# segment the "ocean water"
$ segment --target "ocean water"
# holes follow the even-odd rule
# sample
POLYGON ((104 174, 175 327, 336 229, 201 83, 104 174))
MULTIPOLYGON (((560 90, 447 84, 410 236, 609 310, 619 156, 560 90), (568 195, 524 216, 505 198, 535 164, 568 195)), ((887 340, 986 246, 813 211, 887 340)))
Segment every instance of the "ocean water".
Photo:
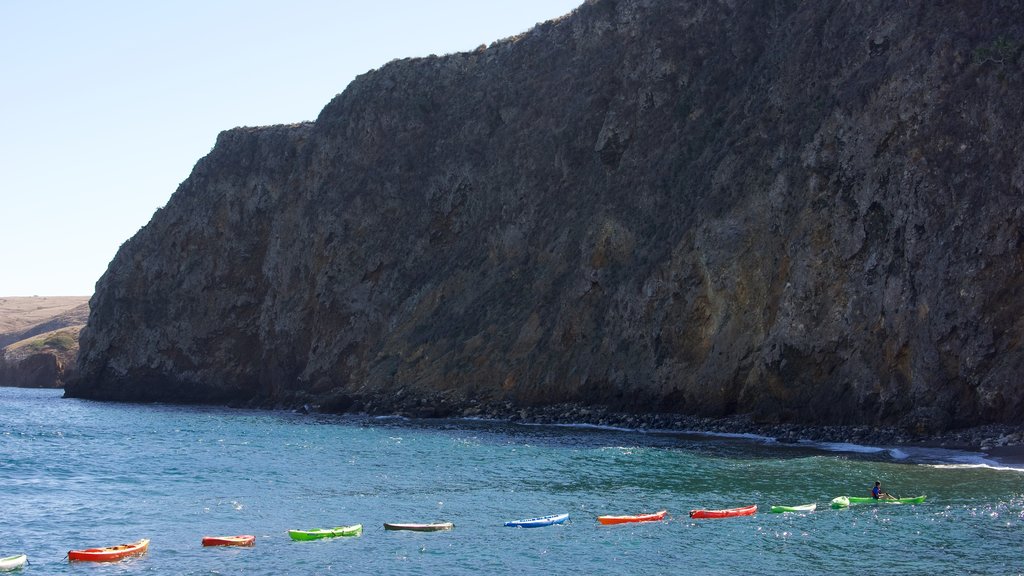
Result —
POLYGON ((160 405, 138 405, 63 399, 60 391, 0 388, 0 556, 26 552, 30 562, 24 574, 493 574, 501 572, 611 574, 1024 574, 1024 471, 990 466, 973 454, 839 445, 782 445, 754 437, 627 431, 580 427, 528 426, 476 421, 415 421, 160 405), (65 556, 70 549, 130 542, 144 537, 152 539, 147 555, 113 564, 69 563, 65 556), (928 494, 926 504, 828 508, 837 495, 865 495, 875 479, 897 496, 928 494), (344 525, 362 523, 362 537, 292 542, 286 530, 344 525), (755 517, 691 521, 689 509, 731 507, 757 503, 755 517), (595 516, 660 511, 669 510, 666 522, 602 527, 595 516), (572 514, 568 524, 536 529, 505 528, 504 521, 563 512, 572 514), (443 521, 457 525, 450 533, 384 532, 382 523, 443 521), (254 548, 202 548, 202 535, 256 534, 254 548), (770 505, 817 502, 819 510, 808 514, 770 514, 770 505))

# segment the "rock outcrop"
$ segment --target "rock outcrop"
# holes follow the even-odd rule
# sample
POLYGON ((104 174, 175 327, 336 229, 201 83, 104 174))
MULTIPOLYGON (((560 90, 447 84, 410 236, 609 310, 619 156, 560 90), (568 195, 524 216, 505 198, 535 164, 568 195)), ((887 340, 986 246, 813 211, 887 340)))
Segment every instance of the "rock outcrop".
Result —
POLYGON ((471 405, 535 406, 566 402, 623 410, 723 416, 750 413, 757 421, 901 426, 923 432, 980 424, 1024 422, 1024 85, 1024 22, 1016 2, 733 2, 725 0, 591 0, 567 16, 473 52, 393 62, 359 77, 309 124, 227 130, 151 222, 121 248, 98 285, 81 343, 78 378, 65 392, 74 397, 261 405, 317 404, 326 410, 402 411, 424 415, 457 414, 471 405))
POLYGON ((78 335, 83 326, 79 325, 42 334, 38 337, 18 342, 0 350, 0 385, 5 386, 40 388, 63 388, 66 382, 75 376, 78 347, 78 335))

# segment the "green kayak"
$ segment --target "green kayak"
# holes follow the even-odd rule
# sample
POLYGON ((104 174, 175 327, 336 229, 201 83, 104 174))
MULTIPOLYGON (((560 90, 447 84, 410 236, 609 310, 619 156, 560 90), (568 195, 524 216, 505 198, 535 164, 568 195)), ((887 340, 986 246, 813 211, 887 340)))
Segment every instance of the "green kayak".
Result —
POLYGON ((832 508, 844 508, 852 505, 865 504, 919 504, 924 502, 926 498, 925 494, 917 497, 905 498, 885 498, 877 499, 870 497, 852 497, 842 496, 834 498, 831 502, 832 508))
POLYGON ((308 530, 288 530, 289 536, 294 540, 306 541, 326 538, 359 536, 362 531, 362 524, 347 526, 342 526, 325 529, 320 528, 308 530))
POLYGON ((798 505, 794 506, 772 505, 770 511, 773 513, 800 512, 813 512, 816 508, 816 503, 809 503, 811 504, 798 505))

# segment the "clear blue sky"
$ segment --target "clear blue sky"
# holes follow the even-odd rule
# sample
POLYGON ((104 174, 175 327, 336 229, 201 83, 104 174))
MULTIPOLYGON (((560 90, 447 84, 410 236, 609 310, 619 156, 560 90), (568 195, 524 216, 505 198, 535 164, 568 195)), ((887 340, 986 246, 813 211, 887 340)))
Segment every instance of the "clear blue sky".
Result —
POLYGON ((198 159, 208 153, 220 131, 238 126, 256 126, 313 120, 333 96, 342 91, 354 77, 395 59, 465 51, 527 30, 535 24, 570 12, 584 0, 293 0, 272 2, 259 0, 0 0, 0 296, 89 295, 120 245, 148 222, 154 211, 165 204, 198 159))

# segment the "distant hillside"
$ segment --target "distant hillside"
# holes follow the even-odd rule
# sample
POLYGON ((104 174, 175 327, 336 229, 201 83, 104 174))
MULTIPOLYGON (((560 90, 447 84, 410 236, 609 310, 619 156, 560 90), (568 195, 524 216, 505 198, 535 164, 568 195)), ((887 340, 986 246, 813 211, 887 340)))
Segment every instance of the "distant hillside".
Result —
MULTIPOLYGON (((88 296, 63 296, 61 297, 0 297, 0 348, 27 337, 40 326, 57 322, 63 322, 63 326, 85 324, 88 316, 88 296)), ((54 326, 34 333, 56 329, 62 326, 54 326)))
POLYGON ((88 297, 77 296, 73 297, 0 297, 0 386, 47 387, 63 387, 65 381, 74 372, 78 349, 78 336, 88 317, 89 312, 88 297))

